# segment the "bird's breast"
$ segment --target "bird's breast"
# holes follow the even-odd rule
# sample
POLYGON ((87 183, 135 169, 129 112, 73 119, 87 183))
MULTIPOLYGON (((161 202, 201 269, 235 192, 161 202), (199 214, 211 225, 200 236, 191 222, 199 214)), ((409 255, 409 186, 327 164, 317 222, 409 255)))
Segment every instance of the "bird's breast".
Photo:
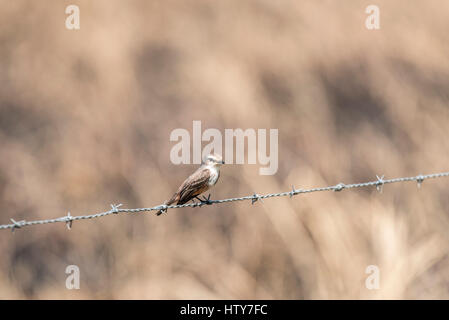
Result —
POLYGON ((215 185, 218 180, 219 176, 219 172, 218 170, 214 168, 210 168, 210 175, 208 183, 210 187, 211 186, 215 185))

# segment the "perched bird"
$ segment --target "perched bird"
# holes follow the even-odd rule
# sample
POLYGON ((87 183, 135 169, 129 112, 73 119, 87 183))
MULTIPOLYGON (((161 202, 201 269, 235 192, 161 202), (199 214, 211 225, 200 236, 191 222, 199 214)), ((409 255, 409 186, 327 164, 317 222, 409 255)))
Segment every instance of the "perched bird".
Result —
MULTIPOLYGON (((199 195, 208 190, 217 183, 220 175, 220 166, 225 163, 220 155, 212 154, 207 156, 201 166, 181 184, 176 193, 168 200, 163 204, 167 205, 171 205, 175 203, 178 205, 184 204, 193 199, 198 197, 199 195)), ((165 211, 159 210, 155 214, 160 215, 165 211)))

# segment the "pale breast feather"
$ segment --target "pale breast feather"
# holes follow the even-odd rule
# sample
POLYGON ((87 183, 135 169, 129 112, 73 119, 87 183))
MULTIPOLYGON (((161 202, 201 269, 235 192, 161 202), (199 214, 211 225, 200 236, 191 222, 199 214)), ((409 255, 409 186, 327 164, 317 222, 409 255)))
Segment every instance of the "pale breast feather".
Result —
POLYGON ((209 168, 210 175, 208 183, 211 186, 215 185, 219 178, 219 171, 215 168, 209 168))

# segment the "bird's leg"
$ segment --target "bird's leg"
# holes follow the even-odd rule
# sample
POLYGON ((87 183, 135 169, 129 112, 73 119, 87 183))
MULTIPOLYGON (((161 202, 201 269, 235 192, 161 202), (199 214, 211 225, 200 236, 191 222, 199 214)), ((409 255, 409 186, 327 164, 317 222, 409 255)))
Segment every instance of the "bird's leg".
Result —
POLYGON ((203 199, 198 199, 200 200, 202 204, 211 205, 213 203, 210 199, 211 194, 209 194, 207 198, 204 196, 203 195, 203 199))

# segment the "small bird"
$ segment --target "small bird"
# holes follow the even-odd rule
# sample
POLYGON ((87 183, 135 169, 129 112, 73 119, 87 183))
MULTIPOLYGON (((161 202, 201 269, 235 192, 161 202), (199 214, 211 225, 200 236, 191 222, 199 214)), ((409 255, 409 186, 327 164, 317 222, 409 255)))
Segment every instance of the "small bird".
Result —
MULTIPOLYGON (((178 205, 182 205, 195 198, 198 199, 197 197, 204 192, 208 190, 217 183, 220 175, 220 166, 225 163, 220 155, 212 154, 207 156, 200 167, 181 184, 177 191, 169 200, 165 201, 164 205, 172 205, 174 202, 178 205)), ((165 210, 160 210, 156 212, 159 217, 165 210)))

